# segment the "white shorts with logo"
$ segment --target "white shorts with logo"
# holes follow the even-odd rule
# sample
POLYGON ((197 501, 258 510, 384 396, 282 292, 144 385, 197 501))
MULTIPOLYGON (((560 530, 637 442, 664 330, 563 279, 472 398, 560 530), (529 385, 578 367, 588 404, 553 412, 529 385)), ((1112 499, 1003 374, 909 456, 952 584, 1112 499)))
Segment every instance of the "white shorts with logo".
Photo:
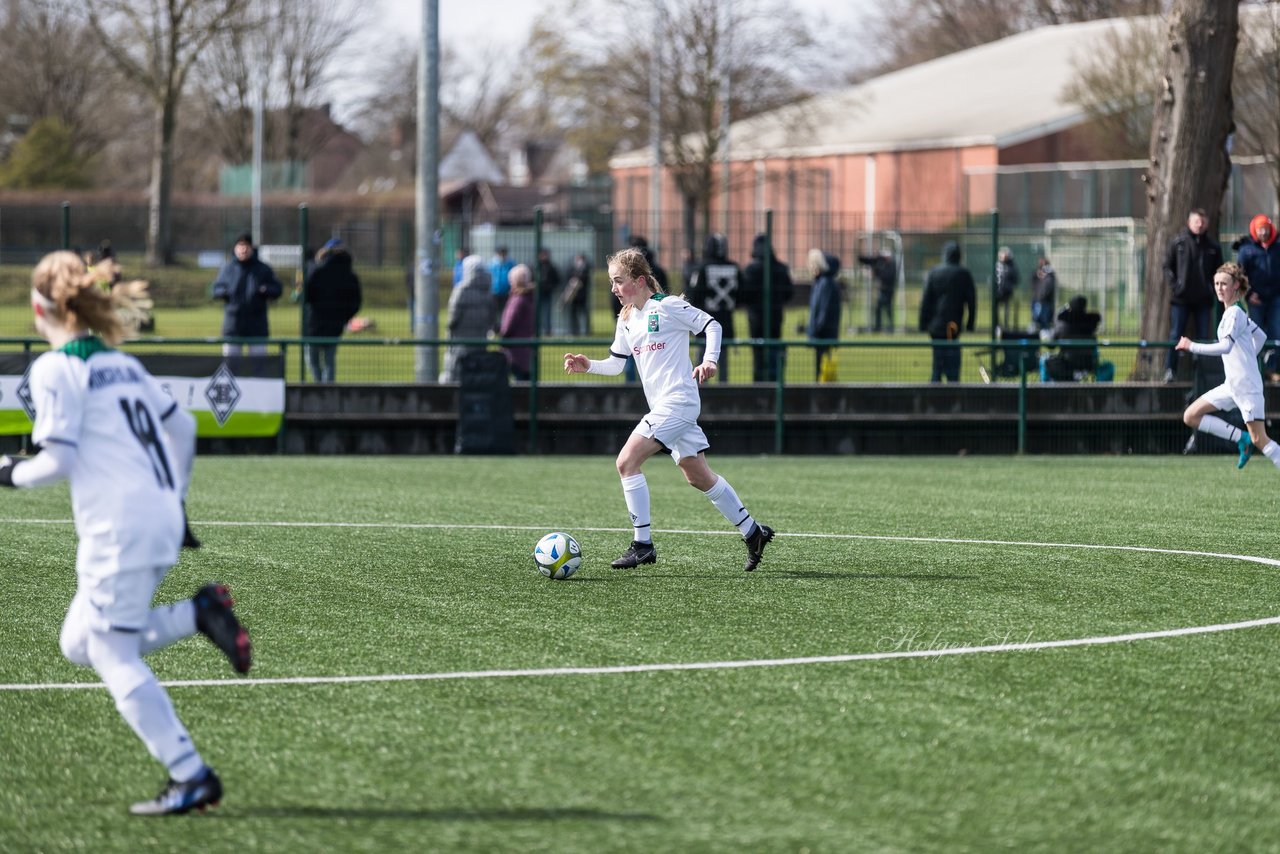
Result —
POLYGON ((1265 420, 1265 401, 1264 396, 1261 392, 1233 395, 1228 385, 1224 383, 1206 392, 1203 397, 1219 410, 1229 410, 1238 407, 1245 422, 1265 420))
POLYGON ((693 457, 709 448, 707 437, 695 420, 675 414, 665 415, 656 415, 649 413, 639 423, 633 432, 656 441, 668 452, 676 463, 687 457, 693 457))

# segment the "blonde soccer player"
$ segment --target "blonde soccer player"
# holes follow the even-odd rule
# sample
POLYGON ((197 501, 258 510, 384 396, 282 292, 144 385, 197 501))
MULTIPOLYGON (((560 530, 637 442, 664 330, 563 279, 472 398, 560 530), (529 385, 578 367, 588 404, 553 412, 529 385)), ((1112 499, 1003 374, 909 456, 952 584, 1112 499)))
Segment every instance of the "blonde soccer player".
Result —
POLYGON ((1197 343, 1184 336, 1177 342, 1176 349, 1196 354, 1222 356, 1225 383, 1208 391, 1190 404, 1184 412, 1183 422, 1190 427, 1236 444, 1239 452, 1237 468, 1243 468, 1252 455, 1251 445, 1257 447, 1275 466, 1280 467, 1280 447, 1269 438, 1265 430, 1265 405, 1262 379, 1258 363, 1258 355, 1267 335, 1250 319, 1245 300, 1249 287, 1248 277, 1237 263, 1229 262, 1220 266, 1213 276, 1214 293, 1225 308, 1218 327, 1218 340, 1213 343, 1197 343), (1211 412, 1238 407, 1248 430, 1247 435, 1211 412))
POLYGON ((183 501, 195 452, 195 421, 160 386, 135 358, 112 348, 122 334, 115 303, 76 254, 64 251, 47 255, 33 270, 31 300, 37 330, 52 348, 34 361, 29 379, 35 411, 32 439, 41 449, 32 459, 0 458, 0 486, 37 487, 68 479, 78 543, 76 562, 77 590, 63 622, 60 650, 72 663, 93 668, 108 690, 120 714, 168 773, 168 781, 156 798, 131 805, 137 815, 179 814, 219 803, 222 782, 202 758, 164 691, 142 656, 200 631, 225 653, 238 673, 248 672, 251 660, 250 637, 234 615, 228 590, 221 584, 206 584, 192 599, 152 608, 155 589, 178 558, 185 527, 183 501))
POLYGON ((622 305, 608 359, 595 361, 582 354, 564 354, 564 372, 615 375, 622 371, 628 356, 634 357, 649 408, 620 451, 616 463, 633 528, 633 540, 627 551, 611 564, 615 568, 629 568, 656 562, 656 551, 651 535, 649 490, 641 467, 646 460, 660 452, 669 452, 690 485, 700 490, 742 535, 747 551, 744 569, 749 572, 757 567, 776 532, 754 519, 729 483, 710 469, 706 461, 707 437, 696 421, 701 411, 698 384, 715 376, 721 345, 721 326, 708 313, 662 292, 642 251, 628 247, 607 259, 611 291, 622 305), (689 336, 705 332, 706 346, 701 363, 694 368, 689 355, 689 336))

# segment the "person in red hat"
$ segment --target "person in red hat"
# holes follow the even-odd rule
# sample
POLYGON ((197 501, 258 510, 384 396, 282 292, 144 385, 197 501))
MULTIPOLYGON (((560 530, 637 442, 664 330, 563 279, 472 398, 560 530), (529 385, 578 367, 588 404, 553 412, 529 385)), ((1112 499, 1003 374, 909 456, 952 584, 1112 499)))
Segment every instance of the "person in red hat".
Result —
MULTIPOLYGON (((1238 250, 1237 261, 1250 281, 1248 301, 1250 317, 1265 333, 1269 340, 1280 340, 1280 242, 1277 242, 1276 227, 1266 214, 1258 214, 1252 218, 1249 228, 1249 237, 1241 241, 1238 250)), ((1270 382, 1280 381, 1280 367, 1277 349, 1270 349, 1264 355, 1264 365, 1270 382)))

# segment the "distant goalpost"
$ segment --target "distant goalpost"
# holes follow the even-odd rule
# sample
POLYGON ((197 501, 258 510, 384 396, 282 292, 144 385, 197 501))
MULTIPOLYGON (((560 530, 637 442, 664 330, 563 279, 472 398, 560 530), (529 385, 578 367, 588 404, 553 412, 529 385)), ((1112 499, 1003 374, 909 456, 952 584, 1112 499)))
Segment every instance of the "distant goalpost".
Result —
POLYGON ((1102 329, 1112 334, 1137 333, 1140 325, 1146 245, 1145 221, 1130 217, 1112 218, 1051 219, 1045 222, 1045 256, 1057 274, 1058 290, 1055 301, 1063 305, 1072 294, 1087 295, 1091 308, 1103 315, 1102 329))

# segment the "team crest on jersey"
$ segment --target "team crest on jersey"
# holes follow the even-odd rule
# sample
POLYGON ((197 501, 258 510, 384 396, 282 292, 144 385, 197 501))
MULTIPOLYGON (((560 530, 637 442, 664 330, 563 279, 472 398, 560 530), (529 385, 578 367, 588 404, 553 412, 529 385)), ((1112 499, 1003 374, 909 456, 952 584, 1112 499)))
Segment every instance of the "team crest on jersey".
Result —
POLYGON ((659 319, 657 313, 648 314, 648 332, 659 332, 659 319))
POLYGON ((223 426, 235 407, 241 396, 241 392, 233 374, 223 361, 210 379, 209 385, 205 388, 205 395, 208 401, 219 426, 223 426))
POLYGON ((29 381, 30 373, 30 366, 28 366, 16 391, 17 396, 28 419, 34 420, 36 414, 29 381))

